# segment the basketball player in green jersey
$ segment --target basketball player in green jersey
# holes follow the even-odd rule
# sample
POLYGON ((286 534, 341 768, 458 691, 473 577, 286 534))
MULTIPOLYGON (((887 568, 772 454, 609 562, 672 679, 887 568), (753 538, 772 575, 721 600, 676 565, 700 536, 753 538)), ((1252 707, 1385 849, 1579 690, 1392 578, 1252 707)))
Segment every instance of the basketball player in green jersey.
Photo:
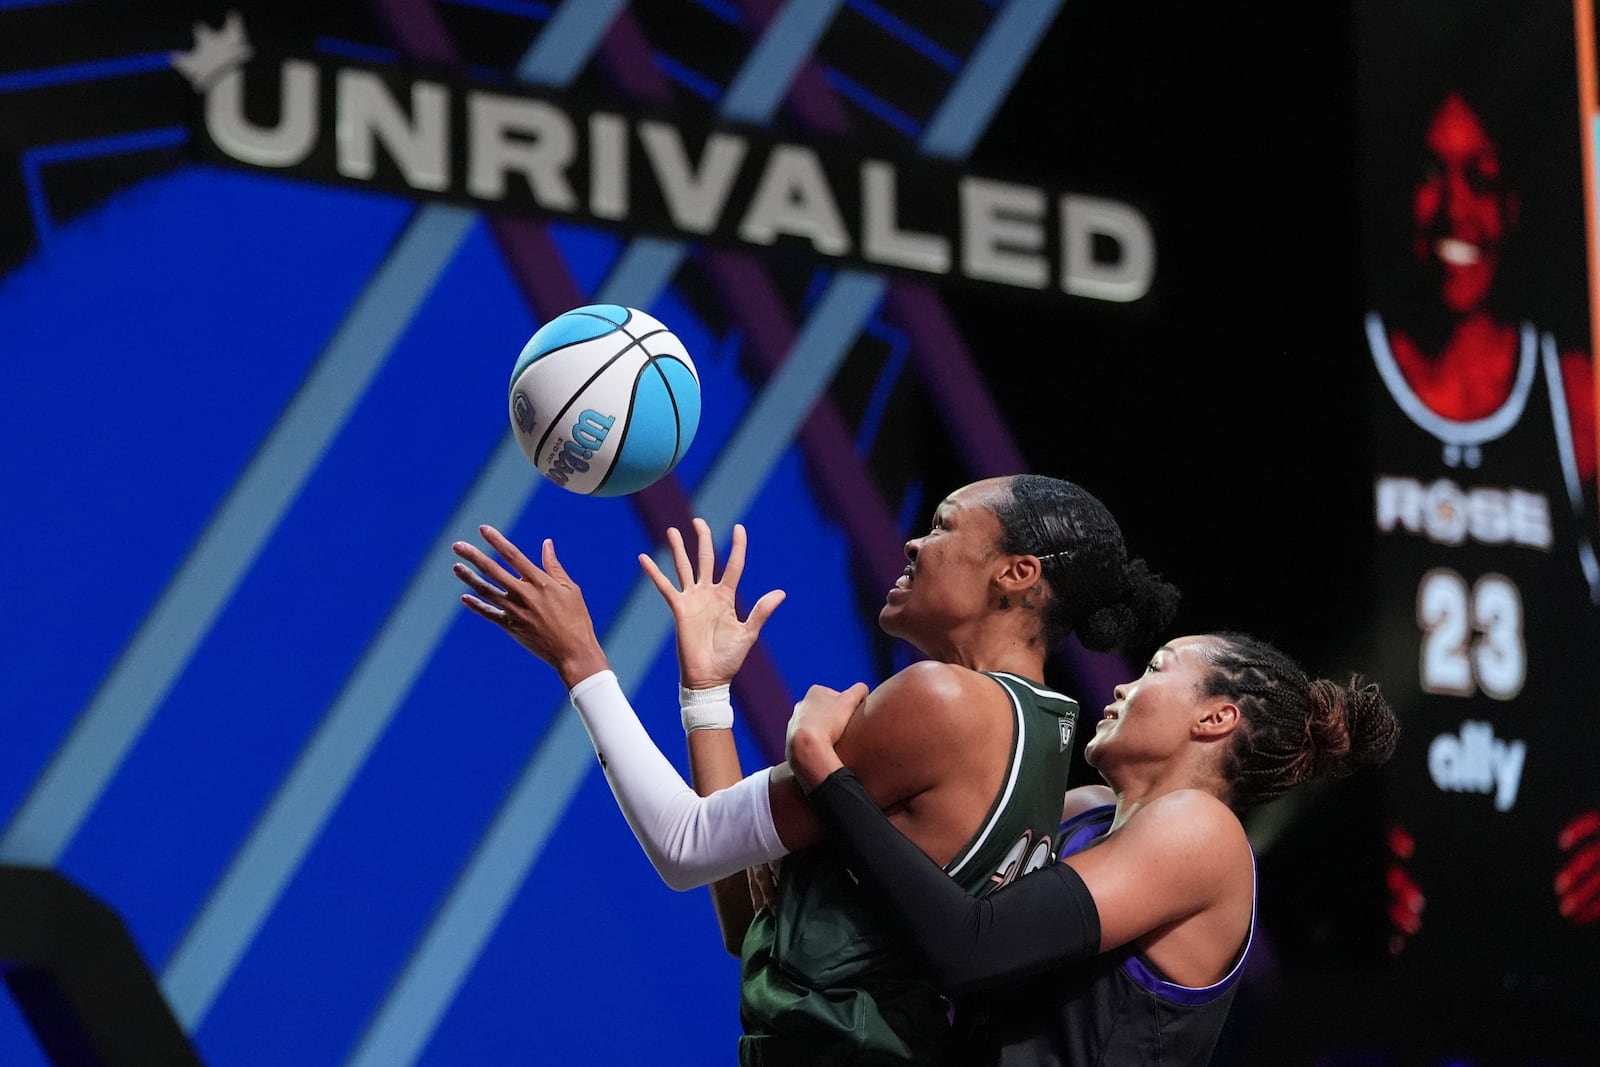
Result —
MULTIPOLYGON (((680 532, 669 531, 679 586, 641 556, 643 566, 673 610, 677 631, 684 717, 697 796, 653 746, 611 673, 579 591, 545 540, 540 568, 492 528, 482 532, 510 570, 469 544, 457 543, 457 574, 472 590, 462 600, 558 670, 587 726, 620 807, 664 880, 679 890, 712 882, 726 943, 742 939, 740 1060, 745 1064, 941 1063, 949 1054, 948 1007, 907 947, 887 936, 838 855, 831 849, 787 764, 740 778, 727 687, 783 593, 762 596, 741 623, 734 604, 746 543, 737 526, 725 573, 716 582, 709 529, 697 519, 698 567, 691 565, 680 532), (774 903, 752 916, 742 872, 788 854, 774 903)), ((982 894, 1052 859, 1078 706, 1040 681, 1049 651, 1069 631, 1094 650, 1150 641, 1175 611, 1177 591, 1128 555, 1119 529, 1104 505, 1075 484, 1023 474, 960 488, 939 505, 929 532, 906 543, 908 565, 880 611, 880 626, 927 656, 875 688, 837 746, 892 821, 970 892, 982 894)))

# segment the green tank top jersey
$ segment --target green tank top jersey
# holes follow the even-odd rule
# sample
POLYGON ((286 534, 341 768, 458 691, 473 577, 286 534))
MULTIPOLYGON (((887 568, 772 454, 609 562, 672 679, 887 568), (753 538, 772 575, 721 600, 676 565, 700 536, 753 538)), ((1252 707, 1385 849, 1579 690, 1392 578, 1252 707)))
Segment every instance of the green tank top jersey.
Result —
MULTIPOLYGON (((924 976, 925 968, 892 926, 880 918, 881 903, 866 896, 838 854, 825 841, 783 860, 777 905, 756 913, 742 950, 740 1063, 749 1066, 811 1065, 940 1064, 948 1062, 951 1043, 947 1002, 924 976)), ((1015 723, 1007 773, 977 832, 945 870, 969 893, 980 896, 1052 860, 1078 714, 1078 703, 1055 691, 1012 674, 988 673, 1009 695, 1015 723)))

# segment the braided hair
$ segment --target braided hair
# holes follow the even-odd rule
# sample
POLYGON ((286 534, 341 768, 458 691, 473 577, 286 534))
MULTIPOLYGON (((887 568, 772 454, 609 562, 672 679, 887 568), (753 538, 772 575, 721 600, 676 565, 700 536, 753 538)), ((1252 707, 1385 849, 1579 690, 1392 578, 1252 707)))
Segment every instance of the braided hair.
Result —
POLYGON ((1022 474, 1008 478, 1009 493, 994 501, 994 510, 1002 529, 999 548, 1005 553, 1037 555, 1050 593, 1043 614, 1045 640, 1052 644, 1071 632, 1089 649, 1104 651, 1147 643, 1163 631, 1175 613, 1180 594, 1175 586, 1152 573, 1143 559, 1129 559, 1120 528, 1104 504, 1077 484, 1042 475, 1022 474))
POLYGON ((1242 722, 1227 750, 1223 770, 1231 807, 1238 813, 1277 798, 1295 786, 1321 776, 1344 776, 1385 762, 1394 754, 1400 725, 1375 684, 1366 684, 1357 675, 1347 685, 1309 676, 1296 661, 1270 644, 1241 633, 1217 632, 1205 656, 1210 668, 1200 686, 1203 697, 1221 697, 1239 705, 1242 722))

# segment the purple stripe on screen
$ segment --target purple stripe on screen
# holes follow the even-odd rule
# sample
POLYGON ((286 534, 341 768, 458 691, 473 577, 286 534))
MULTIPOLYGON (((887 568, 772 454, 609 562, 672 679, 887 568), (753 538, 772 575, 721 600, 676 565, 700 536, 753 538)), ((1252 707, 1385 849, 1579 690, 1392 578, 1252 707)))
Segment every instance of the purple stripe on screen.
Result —
POLYGON ((373 6, 381 23, 388 28, 394 38, 393 43, 411 59, 440 64, 455 64, 460 62, 460 56, 433 4, 423 0, 373 0, 373 6))
MULTIPOLYGON (((823 397, 802 425, 800 439, 813 479, 824 494, 827 512, 844 526, 864 567, 863 581, 879 592, 885 592, 904 568, 903 536, 879 489, 854 450, 852 434, 833 400, 823 397)), ((795 328, 777 291, 752 254, 719 250, 706 255, 703 260, 706 273, 747 335, 755 370, 763 377, 773 375, 793 342, 795 328)))

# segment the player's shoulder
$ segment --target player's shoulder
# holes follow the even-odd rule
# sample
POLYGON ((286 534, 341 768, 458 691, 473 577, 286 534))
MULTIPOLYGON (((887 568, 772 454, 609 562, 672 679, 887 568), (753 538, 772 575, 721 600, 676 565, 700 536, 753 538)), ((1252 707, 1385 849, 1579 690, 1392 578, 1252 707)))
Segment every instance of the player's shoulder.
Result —
POLYGON ((1148 801, 1143 807, 1144 811, 1152 813, 1166 813, 1165 817, 1182 814, 1192 818, 1225 819, 1237 824, 1238 820, 1224 801, 1209 790, 1194 788, 1181 788, 1168 791, 1148 801))
POLYGON ((991 685, 983 674, 962 666, 935 660, 920 660, 901 669, 879 686, 877 692, 888 692, 900 697, 941 698, 959 698, 980 684, 991 685))
POLYGON ((1003 692, 989 676, 959 665, 933 660, 922 660, 905 667, 878 686, 869 697, 868 710, 877 716, 915 715, 925 730, 943 722, 952 728, 969 728, 979 717, 972 714, 974 708, 1005 703, 1003 692))
POLYGON ((1229 806, 1212 793, 1199 789, 1178 789, 1161 795, 1143 804, 1128 821, 1125 831, 1148 837, 1159 836, 1170 847, 1180 850, 1202 852, 1219 848, 1248 847, 1248 839, 1242 823, 1229 806))

